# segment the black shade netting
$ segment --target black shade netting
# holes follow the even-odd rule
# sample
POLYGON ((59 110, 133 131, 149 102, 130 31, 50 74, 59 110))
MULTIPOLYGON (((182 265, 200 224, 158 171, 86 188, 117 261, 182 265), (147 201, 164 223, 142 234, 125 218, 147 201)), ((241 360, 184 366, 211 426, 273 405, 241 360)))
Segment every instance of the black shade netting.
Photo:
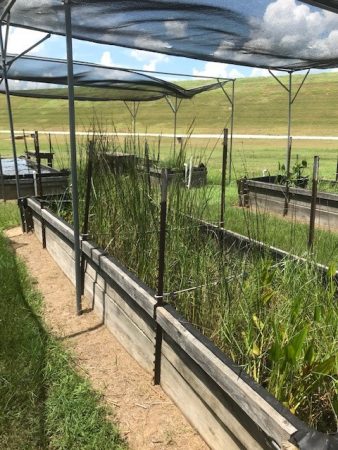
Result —
MULTIPOLYGON (((336 10, 337 1, 258 0, 180 0, 172 1, 164 0, 124 1, 98 0, 72 0, 72 31, 75 38, 101 43, 205 60, 276 69, 296 70, 315 67, 320 68, 336 67, 338 63, 338 46, 336 45, 338 32, 338 15, 326 9, 336 10)), ((13 25, 59 34, 65 34, 65 13, 63 0, 17 0, 12 9, 10 20, 13 25)), ((4 10, 7 0, 0 0, 0 11, 4 10)))
MULTIPOLYGON (((184 99, 189 99, 200 93, 219 88, 225 84, 228 80, 221 80, 215 83, 207 84, 191 89, 186 89, 174 83, 132 70, 101 66, 94 64, 79 62, 74 62, 73 66, 74 70, 75 98, 79 100, 99 101, 112 100, 137 101, 147 101, 160 99, 166 96, 172 96, 184 99)), ((15 55, 8 55, 6 60, 10 63, 7 73, 8 79, 18 81, 18 83, 10 83, 10 89, 12 94, 25 97, 67 99, 68 97, 67 89, 58 87, 58 85, 67 85, 67 62, 64 60, 30 56, 23 56, 15 60, 15 55)), ((2 71, 0 67, 0 77, 2 77, 2 71)))

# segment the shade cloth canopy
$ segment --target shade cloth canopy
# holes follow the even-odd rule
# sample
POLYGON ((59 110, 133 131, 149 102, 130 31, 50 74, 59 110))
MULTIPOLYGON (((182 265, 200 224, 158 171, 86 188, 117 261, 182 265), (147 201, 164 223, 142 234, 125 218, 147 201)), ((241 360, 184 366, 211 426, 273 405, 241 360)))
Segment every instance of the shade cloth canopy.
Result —
MULTIPOLYGON (((113 68, 94 64, 74 61, 74 70, 75 96, 77 100, 103 101, 110 100, 139 101, 147 101, 160 99, 166 96, 173 96, 184 99, 190 99, 197 94, 219 88, 230 80, 221 80, 215 83, 211 83, 190 89, 185 89, 177 84, 166 81, 147 74, 143 74, 130 69, 113 68)), ((17 84, 19 89, 15 89, 15 85, 11 84, 11 93, 18 96, 63 99, 68 99, 67 89, 57 88, 47 89, 51 85, 67 85, 67 61, 59 59, 29 56, 22 56, 10 64, 7 74, 8 79, 25 82, 25 89, 21 89, 22 83, 17 84)), ((7 55, 8 62, 13 60, 16 55, 7 55)), ((3 71, 0 67, 0 78, 3 71)))
MULTIPOLYGON (((128 0, 71 0, 72 10, 73 37, 84 40, 204 60, 214 61, 274 69, 295 70, 310 68, 328 68, 338 66, 338 15, 333 12, 338 10, 337 1, 257 0, 128 0)), ((16 0, 11 12, 10 20, 12 25, 24 27, 57 34, 65 34, 65 22, 63 0, 16 0)), ((4 10, 8 0, 0 0, 0 12, 4 10)))

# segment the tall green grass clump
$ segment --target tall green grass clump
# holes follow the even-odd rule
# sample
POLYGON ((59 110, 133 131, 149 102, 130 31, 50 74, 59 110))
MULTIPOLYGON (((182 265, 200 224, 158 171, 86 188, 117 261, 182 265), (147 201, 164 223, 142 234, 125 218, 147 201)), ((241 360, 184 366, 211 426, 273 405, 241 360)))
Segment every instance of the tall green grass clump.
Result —
MULTIPOLYGON (((297 262, 287 259, 277 263, 270 256, 251 248, 244 252, 228 246, 216 236, 203 232, 194 218, 204 218, 214 194, 211 186, 187 190, 179 180, 169 184, 166 244, 165 299, 259 383, 294 413, 320 431, 337 431, 337 359, 338 323, 335 272, 333 264, 325 284, 312 262, 297 262)), ((106 154, 114 150, 114 145, 105 138, 94 140, 94 169, 90 210, 90 237, 143 281, 155 290, 157 286, 160 192, 159 182, 150 182, 146 171, 140 168, 140 148, 134 150, 137 157, 121 170, 111 166, 111 156, 106 154)), ((86 165, 84 159, 79 166, 80 179, 85 181, 86 165)), ((81 182, 80 190, 81 206, 84 199, 85 183, 81 182)), ((179 154, 180 161, 184 161, 185 155, 179 154)))

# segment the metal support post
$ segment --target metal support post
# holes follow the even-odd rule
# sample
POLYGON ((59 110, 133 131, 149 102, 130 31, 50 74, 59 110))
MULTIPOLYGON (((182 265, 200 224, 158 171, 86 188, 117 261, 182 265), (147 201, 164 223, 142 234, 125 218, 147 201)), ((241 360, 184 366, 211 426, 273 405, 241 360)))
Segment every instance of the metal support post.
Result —
MULTIPOLYGON (((225 80, 217 79, 218 82, 224 94, 231 106, 230 127, 230 135, 229 158, 229 175, 228 179, 230 184, 232 177, 232 157, 233 139, 234 119, 235 97, 235 79, 231 80, 225 80), (231 95, 227 92, 224 86, 224 85, 229 82, 232 81, 232 84, 231 95)), ((227 124, 228 122, 226 119, 225 123, 227 124)))
MULTIPOLYGON (((0 32, 0 40, 1 54, 2 64, 3 78, 5 89, 6 99, 10 130, 12 148, 14 163, 16 186, 17 199, 21 198, 20 197, 20 186, 18 165, 17 158, 17 154, 15 137, 13 116, 11 102, 8 80, 7 75, 7 57, 6 59, 7 51, 7 47, 5 47, 2 32, 2 26, 0 32)), ((15 3, 11 2, 11 6, 15 3)), ((9 23, 7 23, 7 27, 9 27, 9 23)), ((22 224, 23 228, 24 226, 23 222, 22 224)))
MULTIPOLYGON (((156 312, 157 308, 164 305, 163 295, 164 291, 165 260, 166 230, 167 206, 168 175, 167 169, 163 169, 161 175, 161 194, 160 217, 159 249, 158 270, 157 302, 155 309, 155 320, 156 318, 156 312)), ((162 348, 163 330, 157 322, 156 324, 155 350, 154 373, 154 384, 159 386, 161 375, 161 356, 162 348)))
POLYGON ((79 222, 79 205, 78 194, 77 171, 76 129, 75 116, 74 80, 73 63, 72 29, 71 10, 70 0, 64 0, 66 35, 67 59, 68 83, 68 95, 69 117, 69 130, 70 142, 71 164, 72 199, 74 238, 75 268, 76 300, 76 311, 79 316, 82 312, 81 291, 81 256, 80 241, 79 222))
POLYGON ((140 104, 140 102, 132 102, 133 106, 131 108, 125 100, 124 103, 129 112, 132 119, 132 127, 133 139, 134 151, 136 151, 136 122, 140 104))
POLYGON ((309 251, 313 250, 314 239, 315 225, 316 214, 317 196, 318 187, 319 173, 319 156, 314 156, 313 172, 312 187, 311 207, 310 216, 309 230, 308 247, 309 251))
POLYGON ((232 86, 231 107, 231 112, 230 133, 230 138, 229 159, 229 184, 231 183, 232 177, 232 169, 233 159, 232 161, 233 153, 233 137, 234 123, 235 103, 235 83, 236 79, 232 80, 232 86))
POLYGON ((2 163, 2 157, 0 154, 0 176, 1 180, 2 196, 4 202, 6 202, 6 198, 5 185, 3 172, 2 163))
POLYGON ((48 167, 52 168, 53 166, 53 148, 51 139, 51 135, 49 132, 48 137, 49 145, 49 149, 50 157, 48 159, 48 167))
POLYGON ((173 152, 174 158, 176 155, 176 149, 177 131, 177 115, 182 102, 182 99, 177 100, 177 97, 175 97, 175 101, 173 104, 172 102, 168 96, 165 96, 165 98, 172 111, 174 115, 174 124, 173 143, 173 152))
POLYGON ((290 169, 291 165, 291 151, 292 149, 290 145, 291 132, 292 114, 292 106, 295 101, 305 82, 310 72, 310 69, 308 69, 301 82, 295 94, 293 96, 293 81, 292 76, 295 71, 288 71, 288 83, 287 87, 270 69, 269 72, 273 77, 288 93, 288 117, 287 138, 287 142, 286 163, 286 175, 289 180, 291 173, 290 169))
POLYGON ((150 168, 149 150, 149 146, 147 141, 145 141, 145 158, 146 168, 147 178, 148 190, 149 194, 151 190, 151 185, 150 168))
MULTIPOLYGON (((90 203, 91 198, 92 176, 93 168, 94 146, 94 141, 89 141, 88 151, 87 174, 86 192, 85 197, 84 219, 82 233, 82 241, 86 240, 88 239, 89 225, 90 203)), ((85 264, 85 258, 83 252, 81 258, 81 288, 82 296, 84 293, 84 286, 85 264)))
POLYGON ((224 227, 224 222, 225 200, 225 196, 226 174, 227 169, 228 149, 228 129, 224 128, 223 149, 222 168, 221 189, 221 194, 220 223, 220 227, 224 227))
POLYGON ((288 125, 287 144, 286 165, 286 173, 288 180, 290 177, 291 154, 290 138, 291 136, 291 132, 292 110, 292 72, 289 72, 288 96, 288 125))
POLYGON ((337 156, 336 170, 336 174, 335 181, 338 182, 338 158, 337 156))

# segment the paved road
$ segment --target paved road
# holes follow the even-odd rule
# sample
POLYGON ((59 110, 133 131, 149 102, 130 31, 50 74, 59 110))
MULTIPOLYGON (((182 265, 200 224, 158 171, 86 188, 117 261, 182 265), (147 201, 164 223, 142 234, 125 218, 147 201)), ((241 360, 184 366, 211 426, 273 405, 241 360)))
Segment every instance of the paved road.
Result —
MULTIPOLYGON (((259 139, 263 140, 267 139, 278 140, 283 140, 287 139, 287 135, 242 134, 233 134, 234 139, 259 139)), ((305 136, 300 135, 298 136, 293 136, 293 140, 306 140, 323 141, 321 140, 330 141, 338 141, 338 136, 305 136)), ((192 139, 221 139, 224 135, 214 134, 193 134, 191 135, 178 133, 177 136, 185 138, 189 137, 192 139)), ((159 136, 171 138, 173 137, 173 133, 137 133, 138 136, 145 137, 159 137, 159 136)), ((39 134, 68 135, 68 131, 55 131, 52 130, 48 131, 39 131, 39 134)), ((124 133, 107 132, 106 135, 128 136, 132 136, 132 133, 128 132, 124 133)), ((89 132, 84 132, 78 131, 76 134, 80 136, 87 136, 89 132)), ((0 130, 0 134, 8 134, 11 132, 8 130, 0 130)), ((35 132, 32 130, 24 130, 28 134, 35 132)), ((16 133, 18 135, 22 134, 22 130, 17 130, 16 133)), ((97 134, 102 134, 101 132, 97 134)))

